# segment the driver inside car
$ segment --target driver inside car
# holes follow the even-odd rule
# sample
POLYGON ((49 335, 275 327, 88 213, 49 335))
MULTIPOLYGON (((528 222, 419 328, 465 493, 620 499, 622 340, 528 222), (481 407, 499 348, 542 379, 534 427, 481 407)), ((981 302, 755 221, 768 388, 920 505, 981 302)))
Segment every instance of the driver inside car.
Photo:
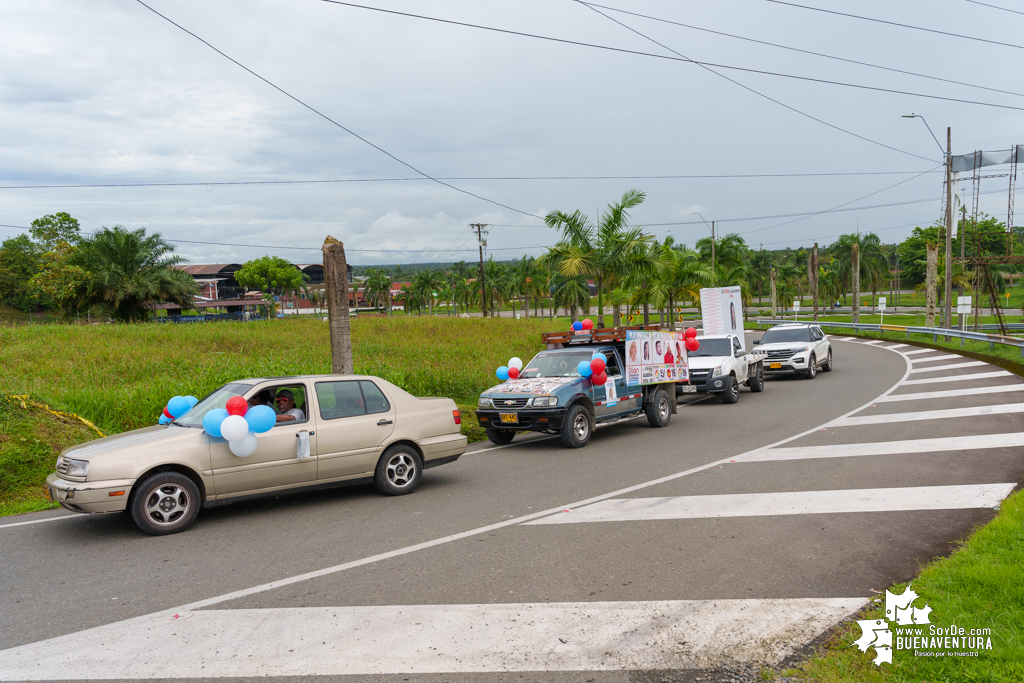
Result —
POLYGON ((278 423, 292 421, 305 421, 305 416, 303 411, 296 407, 293 394, 289 389, 282 389, 276 394, 275 401, 278 413, 276 420, 278 423))

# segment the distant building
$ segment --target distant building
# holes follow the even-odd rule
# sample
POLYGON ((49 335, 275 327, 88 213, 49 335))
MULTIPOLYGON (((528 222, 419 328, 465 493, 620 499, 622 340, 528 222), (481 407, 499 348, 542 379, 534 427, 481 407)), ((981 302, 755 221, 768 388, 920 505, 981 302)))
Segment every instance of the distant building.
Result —
MULTIPOLYGON (((212 300, 243 298, 246 293, 245 288, 239 285, 234 275, 244 264, 230 263, 228 264, 194 264, 174 266, 174 268, 189 273, 200 287, 200 298, 212 300)), ((292 264, 310 278, 307 287, 318 290, 323 289, 325 282, 323 264, 292 264)), ((353 284, 353 266, 347 265, 348 284, 353 284)))

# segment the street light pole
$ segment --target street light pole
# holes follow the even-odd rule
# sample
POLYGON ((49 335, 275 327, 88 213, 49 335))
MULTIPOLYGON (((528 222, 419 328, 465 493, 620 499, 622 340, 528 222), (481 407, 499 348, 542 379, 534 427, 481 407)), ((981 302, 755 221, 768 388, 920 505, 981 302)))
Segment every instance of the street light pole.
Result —
POLYGON ((713 278, 715 274, 715 262, 716 258, 715 249, 715 231, 714 222, 713 220, 709 226, 707 222, 699 212, 691 212, 694 214, 699 216, 705 224, 711 231, 711 245, 712 249, 711 258, 711 271, 713 278))

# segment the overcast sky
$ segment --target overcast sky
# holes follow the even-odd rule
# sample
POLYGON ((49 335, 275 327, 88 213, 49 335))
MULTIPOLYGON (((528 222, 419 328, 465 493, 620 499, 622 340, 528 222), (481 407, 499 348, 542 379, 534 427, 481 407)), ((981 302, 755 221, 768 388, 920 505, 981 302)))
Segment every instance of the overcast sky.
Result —
MULTIPOLYGON (((239 262, 269 253, 300 262, 320 262, 319 247, 328 233, 344 241, 352 264, 476 260, 469 223, 491 223, 489 253, 500 259, 539 254, 558 237, 539 218, 552 209, 596 211, 635 186, 648 194, 632 222, 690 245, 710 232, 693 212, 718 222, 718 233, 739 232, 753 249, 831 243, 841 232, 874 231, 890 243, 939 218, 941 152, 921 120, 900 118, 913 112, 923 115, 943 145, 951 125, 954 154, 1024 145, 1024 111, 852 88, 718 68, 741 86, 673 55, 706 62, 1024 108, 1024 49, 918 31, 759 0, 693 2, 602 0, 601 4, 725 33, 1004 91, 996 92, 836 61, 602 9, 625 27, 575 0, 365 0, 375 7, 672 57, 668 60, 462 27, 312 0, 147 0, 147 4, 280 88, 402 161, 430 175, 506 208, 427 180, 224 186, 0 189, 0 225, 25 226, 41 215, 67 210, 89 231, 105 226, 145 227, 170 239, 255 245, 259 248, 175 243, 192 263, 239 262), (877 174, 763 178, 528 180, 472 179, 497 177, 794 174, 877 174), (850 207, 923 200, 927 202, 795 218, 743 219, 828 209, 877 192, 850 207), (746 90, 742 85, 864 139, 833 129, 746 90)), ((3 0, 0 14, 0 186, 416 178, 419 174, 312 112, 133 0, 3 0)), ((1024 46, 1024 15, 963 0, 839 3, 805 0, 807 5, 1024 46)), ((1007 178, 985 180, 982 209, 1006 220, 1007 178)), ((17 227, 1 227, 0 240, 19 233, 17 227)), ((1024 12, 1010 0, 984 1, 1024 12)))

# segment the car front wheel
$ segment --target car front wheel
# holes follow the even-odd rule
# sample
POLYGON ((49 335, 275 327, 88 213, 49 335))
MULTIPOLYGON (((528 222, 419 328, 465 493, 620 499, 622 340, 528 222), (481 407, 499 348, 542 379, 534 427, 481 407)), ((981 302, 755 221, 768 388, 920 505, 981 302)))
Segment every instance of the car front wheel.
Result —
POLYGON ((161 472, 148 477, 134 489, 129 507, 132 520, 140 530, 151 535, 166 535, 180 532, 188 528, 197 517, 201 503, 198 487, 189 477, 177 472, 161 472))
POLYGON ((393 496, 404 495, 412 492, 420 482, 422 474, 422 462, 418 453, 411 446, 397 445, 386 450, 379 460, 375 471, 374 482, 378 490, 382 493, 393 496))
POLYGON ((814 379, 816 375, 817 371, 816 356, 812 353, 809 358, 808 364, 808 368, 805 372, 804 377, 807 379, 814 379))
POLYGON ((590 414, 583 405, 576 404, 568 410, 560 430, 560 434, 563 445, 570 448, 580 448, 588 444, 592 431, 590 414))
POLYGON ((832 352, 830 348, 827 353, 827 358, 825 363, 821 368, 823 372, 831 372, 833 365, 832 352))

